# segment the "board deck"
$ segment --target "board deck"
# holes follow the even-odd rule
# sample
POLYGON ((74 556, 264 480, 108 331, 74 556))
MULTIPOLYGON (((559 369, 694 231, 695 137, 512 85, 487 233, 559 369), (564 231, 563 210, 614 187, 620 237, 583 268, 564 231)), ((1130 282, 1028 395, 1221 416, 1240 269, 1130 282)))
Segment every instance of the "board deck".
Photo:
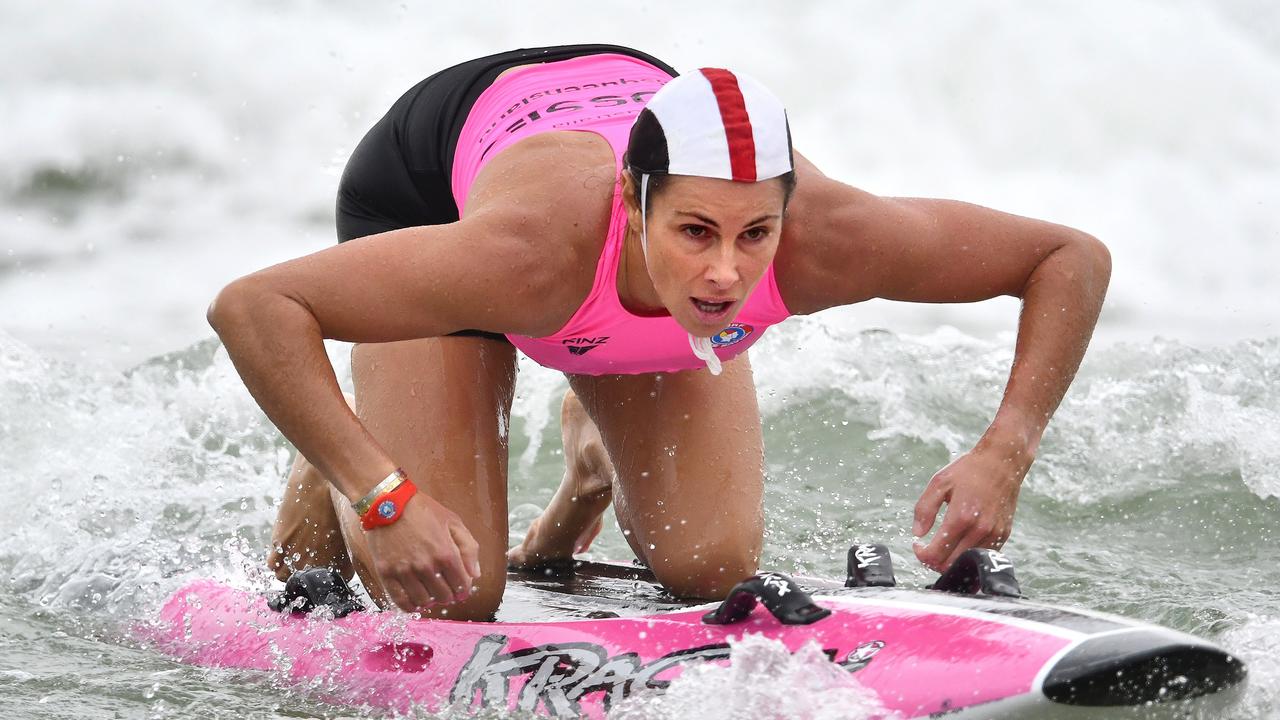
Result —
POLYGON ((1189 635, 1124 619, 1015 599, 882 587, 846 588, 828 581, 805 579, 802 584, 831 615, 805 626, 784 625, 759 606, 739 624, 707 625, 702 616, 717 605, 682 601, 664 592, 644 567, 606 563, 579 563, 568 569, 510 572, 507 595, 494 623, 415 620, 402 613, 357 612, 342 618, 271 612, 263 596, 199 580, 173 594, 148 636, 162 650, 194 664, 281 672, 335 702, 403 712, 415 707, 469 709, 500 707, 560 717, 601 716, 611 705, 636 692, 660 692, 692 662, 727 662, 732 640, 750 632, 776 640, 792 652, 811 642, 864 686, 876 693, 886 709, 907 718, 965 711, 996 718, 1007 711, 1045 717, 1087 717, 1101 705, 1141 705, 1153 696, 1163 699, 1209 695, 1241 683, 1244 666, 1212 644, 1189 635))

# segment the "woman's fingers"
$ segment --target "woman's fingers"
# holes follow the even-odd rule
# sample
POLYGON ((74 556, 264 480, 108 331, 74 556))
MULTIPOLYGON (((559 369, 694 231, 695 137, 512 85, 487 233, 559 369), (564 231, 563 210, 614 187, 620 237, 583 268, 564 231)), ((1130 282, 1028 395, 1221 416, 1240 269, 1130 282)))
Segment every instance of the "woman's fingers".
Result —
POLYGON ((940 529, 928 546, 916 545, 916 555, 921 562, 939 572, 945 572, 966 550, 976 547, 999 549, 1007 538, 1011 528, 1002 521, 976 511, 965 514, 949 508, 940 529))
POLYGON ((468 577, 464 587, 468 589, 480 579, 481 571, 479 560, 479 544, 461 522, 449 524, 450 534, 457 548, 463 568, 468 577))
POLYGON ((914 551, 917 557, 922 563, 938 572, 943 572, 949 565, 949 559, 968 531, 954 511, 949 507, 947 512, 944 516, 941 526, 927 545, 922 542, 917 542, 914 546, 914 551))
POLYGON ((986 545, 987 531, 979 527, 975 526, 970 528, 968 532, 952 549, 950 554, 942 565, 942 571, 948 568, 967 550, 974 547, 983 547, 986 545))
POLYGON ((914 511, 912 534, 918 538, 925 536, 933 526, 943 503, 948 500, 950 493, 944 486, 938 475, 935 475, 928 484, 915 506, 914 511))
POLYGON ((411 612, 426 609, 437 603, 425 586, 414 577, 408 575, 400 579, 401 584, 410 601, 410 606, 401 606, 402 609, 411 612))
POLYGON ((414 599, 404 585, 401 579, 383 571, 380 575, 383 581, 383 589, 388 600, 396 607, 407 612, 413 612, 419 601, 414 599))
POLYGON ((455 553, 454 557, 440 565, 439 572, 443 580, 447 585, 456 601, 462 601, 470 596, 473 581, 469 573, 464 570, 462 558, 455 553))
POLYGON ((400 520, 388 526, 369 529, 366 534, 378 574, 383 580, 391 600, 400 608, 410 612, 440 605, 447 605, 468 600, 479 577, 479 545, 456 515, 423 493, 417 493, 410 499, 400 520))

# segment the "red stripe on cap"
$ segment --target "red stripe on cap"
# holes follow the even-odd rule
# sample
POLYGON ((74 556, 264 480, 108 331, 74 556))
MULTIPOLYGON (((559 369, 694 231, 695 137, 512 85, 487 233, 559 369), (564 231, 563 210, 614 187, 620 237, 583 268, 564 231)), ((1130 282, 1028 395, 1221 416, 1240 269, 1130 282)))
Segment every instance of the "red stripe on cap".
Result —
POLYGON ((728 144, 732 176, 735 181, 756 182, 756 154, 752 126, 736 76, 728 70, 717 68, 702 68, 701 72, 709 81, 716 99, 723 123, 728 144))

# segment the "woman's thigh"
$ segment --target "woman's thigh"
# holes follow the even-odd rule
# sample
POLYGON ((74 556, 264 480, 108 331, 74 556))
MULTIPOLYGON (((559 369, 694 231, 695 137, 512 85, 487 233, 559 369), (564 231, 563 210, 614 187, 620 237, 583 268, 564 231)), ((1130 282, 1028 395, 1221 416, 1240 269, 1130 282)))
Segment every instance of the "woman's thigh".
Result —
POLYGON ((763 457, 761 424, 751 369, 746 354, 724 365, 724 372, 717 378, 704 370, 634 376, 570 377, 571 385, 599 430, 616 471, 615 510, 632 548, 668 588, 680 595, 719 598, 736 583, 755 572, 763 543, 763 457))
MULTIPOLYGON (((508 424, 516 371, 514 348, 508 343, 472 337, 442 337, 391 343, 357 345, 351 353, 357 415, 375 438, 422 490, 459 516, 479 544, 482 575, 480 589, 467 602, 450 610, 449 617, 487 616, 499 603, 505 582, 505 553, 507 549, 507 474, 508 424)), ((377 598, 381 591, 358 520, 344 498, 334 498, 356 567, 377 598)))

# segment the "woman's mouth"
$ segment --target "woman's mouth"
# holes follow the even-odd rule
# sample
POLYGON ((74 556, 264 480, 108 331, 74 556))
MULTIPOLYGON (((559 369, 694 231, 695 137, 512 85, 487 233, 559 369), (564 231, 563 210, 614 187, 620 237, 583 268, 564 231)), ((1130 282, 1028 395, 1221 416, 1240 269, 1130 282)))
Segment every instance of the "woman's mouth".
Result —
POLYGON ((734 303, 733 299, 699 298, 689 298, 701 320, 709 325, 727 319, 728 314, 734 303))

